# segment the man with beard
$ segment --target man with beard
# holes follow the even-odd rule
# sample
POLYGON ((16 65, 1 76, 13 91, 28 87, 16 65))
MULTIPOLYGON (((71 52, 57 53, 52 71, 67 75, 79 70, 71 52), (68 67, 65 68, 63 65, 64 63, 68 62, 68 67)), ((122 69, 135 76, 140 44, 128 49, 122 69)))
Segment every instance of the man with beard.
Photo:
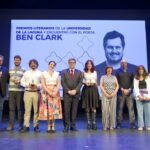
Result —
POLYGON ((23 132, 29 132, 30 121, 32 106, 33 106, 34 115, 33 117, 34 119, 33 124, 34 128, 34 132, 40 132, 38 124, 38 107, 40 95, 41 83, 41 78, 42 72, 37 69, 38 67, 38 61, 34 59, 31 59, 29 62, 29 64, 30 70, 26 71, 23 76, 21 80, 21 84, 24 88, 25 86, 24 101, 25 108, 24 121, 24 128, 20 131, 23 132))
POLYGON ((24 89, 20 84, 21 79, 25 71, 20 65, 21 63, 21 57, 19 55, 15 55, 17 56, 14 56, 14 68, 10 69, 9 72, 9 89, 8 87, 9 95, 9 125, 7 129, 7 131, 12 131, 14 128, 15 111, 16 107, 17 107, 18 118, 19 128, 17 129, 21 130, 22 129, 23 117, 23 97, 24 89))
MULTIPOLYGON (((103 62, 102 63, 95 66, 96 72, 97 70, 98 80, 98 84, 100 80, 100 78, 101 76, 105 74, 105 70, 106 66, 112 66, 113 68, 113 74, 115 74, 117 70, 118 69, 120 68, 120 64, 122 59, 123 59, 125 44, 125 40, 124 35, 116 31, 110 31, 112 32, 107 32, 105 36, 104 37, 103 42, 103 46, 105 51, 105 55, 107 60, 103 62)), ((137 66, 132 64, 128 63, 128 69, 132 70, 134 72, 137 66)))

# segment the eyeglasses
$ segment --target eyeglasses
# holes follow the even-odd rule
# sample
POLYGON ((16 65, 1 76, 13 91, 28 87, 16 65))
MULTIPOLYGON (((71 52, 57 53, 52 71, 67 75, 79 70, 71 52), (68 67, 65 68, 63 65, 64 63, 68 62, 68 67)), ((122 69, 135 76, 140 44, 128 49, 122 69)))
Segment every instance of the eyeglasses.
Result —
POLYGON ((77 62, 73 61, 70 61, 69 64, 75 64, 77 62))

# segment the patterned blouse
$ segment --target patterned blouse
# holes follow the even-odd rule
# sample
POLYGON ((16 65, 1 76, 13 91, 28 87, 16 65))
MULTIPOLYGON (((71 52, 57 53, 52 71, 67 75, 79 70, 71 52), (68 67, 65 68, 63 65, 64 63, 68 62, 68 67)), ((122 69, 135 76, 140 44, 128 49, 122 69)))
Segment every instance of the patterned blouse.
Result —
POLYGON ((115 91, 116 87, 116 77, 112 75, 111 76, 103 75, 101 78, 102 81, 103 79, 103 84, 105 91, 109 94, 113 93, 115 91))

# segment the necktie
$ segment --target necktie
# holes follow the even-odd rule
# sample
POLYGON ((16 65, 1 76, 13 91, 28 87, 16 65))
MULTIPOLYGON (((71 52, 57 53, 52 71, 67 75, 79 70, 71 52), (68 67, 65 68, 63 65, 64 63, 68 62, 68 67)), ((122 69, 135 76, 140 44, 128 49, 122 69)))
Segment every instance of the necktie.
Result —
POLYGON ((70 71, 70 77, 73 81, 74 76, 74 72, 72 68, 70 71))

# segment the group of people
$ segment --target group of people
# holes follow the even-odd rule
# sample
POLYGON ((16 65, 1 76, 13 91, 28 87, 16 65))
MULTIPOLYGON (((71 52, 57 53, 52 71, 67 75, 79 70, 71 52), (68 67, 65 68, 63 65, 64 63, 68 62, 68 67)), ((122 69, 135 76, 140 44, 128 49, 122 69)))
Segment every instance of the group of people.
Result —
POLYGON ((33 121, 34 131, 36 132, 40 132, 38 124, 39 120, 47 120, 48 122, 48 127, 47 132, 55 132, 55 119, 62 119, 62 112, 60 94, 59 95, 60 84, 59 73, 53 70, 56 65, 55 61, 50 61, 48 65, 48 71, 46 71, 42 72, 38 70, 38 65, 39 65, 37 60, 33 59, 30 60, 29 63, 30 70, 26 71, 21 66, 21 57, 18 55, 14 56, 14 68, 8 70, 4 67, 2 66, 4 57, 0 54, 0 68, 1 66, 0 75, 0 91, 1 113, 1 119, 2 117, 2 112, 3 100, 6 95, 7 91, 6 86, 8 82, 9 109, 9 124, 7 128, 7 131, 12 131, 14 128, 14 124, 16 108, 17 108, 18 118, 18 123, 19 125, 18 130, 22 132, 28 132, 30 128, 30 121, 32 109, 33 106, 34 115, 33 116, 33 121))
POLYGON ((39 125, 39 120, 47 120, 48 123, 47 132, 55 133, 55 119, 64 119, 64 128, 63 132, 67 132, 70 130, 77 131, 76 124, 76 119, 79 101, 81 98, 82 106, 85 110, 87 121, 87 129, 97 130, 96 115, 96 111, 99 106, 99 100, 101 100, 102 118, 103 130, 114 130, 116 127, 121 129, 123 117, 123 109, 126 102, 130 120, 131 128, 136 128, 133 100, 134 98, 136 100, 136 104, 138 120, 138 130, 143 130, 145 126, 147 130, 150 130, 150 78, 144 66, 138 66, 134 74, 133 70, 128 69, 128 63, 124 60, 121 61, 120 68, 113 75, 113 67, 109 66, 105 66, 105 73, 98 79, 94 64, 92 60, 87 60, 85 64, 84 71, 81 71, 75 68, 76 61, 73 57, 68 60, 69 69, 62 70, 59 76, 59 72, 55 71, 56 62, 51 60, 48 64, 48 70, 43 72, 38 70, 38 61, 34 59, 29 60, 29 64, 30 70, 25 71, 21 66, 21 57, 18 55, 14 56, 14 68, 8 70, 2 65, 4 57, 0 54, 0 118, 2 120, 3 100, 7 92, 7 84, 8 82, 9 108, 9 124, 6 131, 12 131, 14 128, 15 112, 17 108, 19 126, 18 130, 22 132, 28 132, 30 128, 30 121, 32 106, 34 113, 33 120, 34 132, 40 132, 39 125), (64 105, 63 109, 64 115, 62 115, 62 109, 60 93, 60 85, 62 85, 63 91, 63 97, 64 105), (99 93, 98 86, 100 86, 101 94, 99 93), (96 82, 100 79, 100 83, 96 82))

